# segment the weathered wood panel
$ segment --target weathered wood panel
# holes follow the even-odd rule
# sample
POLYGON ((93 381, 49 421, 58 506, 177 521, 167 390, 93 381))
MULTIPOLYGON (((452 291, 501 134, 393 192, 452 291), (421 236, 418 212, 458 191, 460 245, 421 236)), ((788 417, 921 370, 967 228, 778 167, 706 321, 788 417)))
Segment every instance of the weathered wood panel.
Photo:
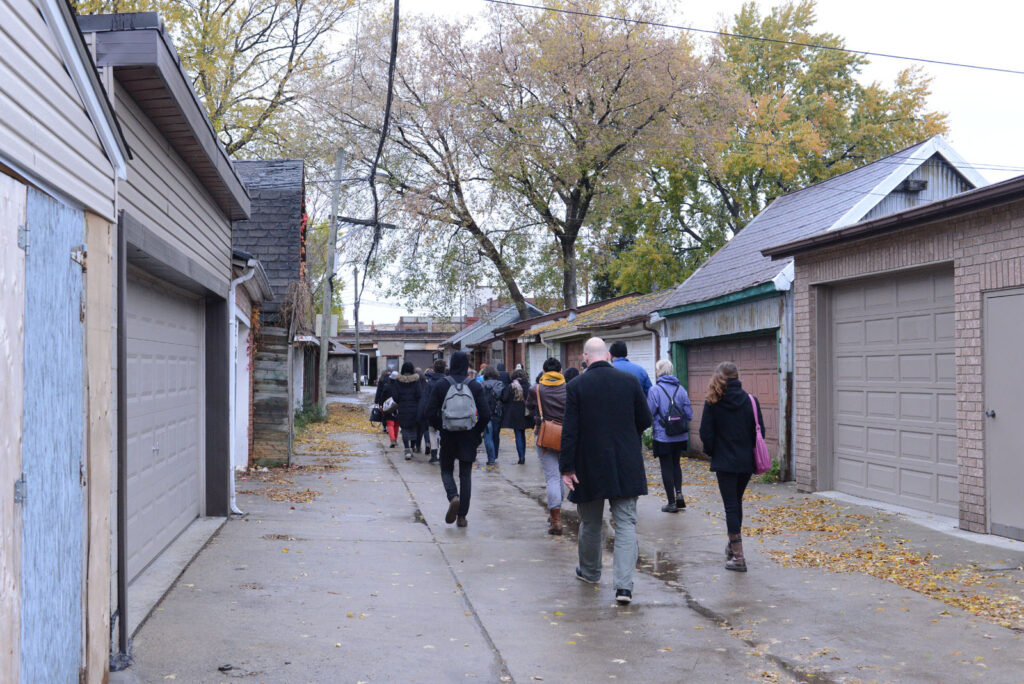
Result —
POLYGON ((231 239, 231 223, 218 207, 216 202, 190 168, 119 83, 116 88, 116 109, 125 135, 135 157, 129 164, 128 180, 120 185, 121 206, 160 237, 221 279, 230 279, 231 239))
POLYGON ((13 488, 8 484, 15 482, 21 475, 22 422, 24 377, 24 358, 25 254, 17 245, 18 226, 25 223, 26 186, 0 173, 0 416, 6 417, 0 425, 0 497, 0 612, 0 682, 19 682, 20 642, 20 582, 21 506, 14 503, 13 488))
POLYGON ((87 462, 88 530, 89 536, 86 589, 86 670, 88 682, 102 682, 108 667, 110 640, 110 583, 111 475, 112 421, 111 408, 112 378, 112 351, 113 303, 111 295, 114 277, 114 253, 113 226, 103 218, 86 213, 86 239, 88 247, 88 267, 86 279, 86 344, 88 383, 88 453, 87 462))
POLYGON ((109 219, 113 218, 113 170, 56 47, 53 36, 33 0, 0 0, 0 113, 0 156, 23 172, 43 181, 69 198, 109 219))
POLYGON ((25 374, 23 466, 28 492, 23 506, 22 567, 21 682, 77 682, 82 659, 83 514, 82 475, 84 438, 83 327, 81 316, 83 280, 81 267, 71 259, 72 250, 84 243, 84 215, 32 188, 28 190, 27 212, 30 241, 26 263, 25 374))

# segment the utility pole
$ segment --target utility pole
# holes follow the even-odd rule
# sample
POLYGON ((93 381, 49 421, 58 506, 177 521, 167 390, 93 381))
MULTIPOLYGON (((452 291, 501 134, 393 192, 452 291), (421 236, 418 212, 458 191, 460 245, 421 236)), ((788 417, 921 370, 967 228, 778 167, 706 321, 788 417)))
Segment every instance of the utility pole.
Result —
POLYGON ((327 370, 330 345, 330 327, 333 297, 333 284, 336 254, 337 230, 337 216, 339 208, 343 160, 343 151, 339 148, 336 154, 335 175, 327 250, 323 294, 323 312, 320 345, 318 408, 326 415, 327 399, 327 370))
POLYGON ((356 371, 355 386, 357 394, 361 389, 361 368, 360 341, 359 318, 360 290, 358 282, 358 265, 354 264, 353 269, 354 311, 355 337, 355 342, 354 346, 356 371))

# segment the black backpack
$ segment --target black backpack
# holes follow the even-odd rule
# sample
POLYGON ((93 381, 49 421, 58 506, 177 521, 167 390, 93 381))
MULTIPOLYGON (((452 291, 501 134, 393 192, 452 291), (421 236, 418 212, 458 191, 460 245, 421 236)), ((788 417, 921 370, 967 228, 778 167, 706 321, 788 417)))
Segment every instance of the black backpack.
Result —
POLYGON ((675 402, 675 397, 678 392, 678 387, 670 397, 662 384, 657 385, 670 400, 670 404, 665 414, 660 420, 661 424, 664 429, 667 436, 677 436, 688 432, 688 422, 685 412, 675 402))

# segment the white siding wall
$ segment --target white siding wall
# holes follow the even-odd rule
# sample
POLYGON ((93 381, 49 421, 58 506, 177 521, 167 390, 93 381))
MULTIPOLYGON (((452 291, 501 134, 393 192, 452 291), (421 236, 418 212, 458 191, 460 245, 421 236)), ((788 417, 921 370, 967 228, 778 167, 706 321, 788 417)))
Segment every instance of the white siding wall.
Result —
POLYGON ((0 153, 0 158, 41 184, 43 189, 75 202, 109 220, 114 220, 114 172, 73 83, 56 48, 53 35, 32 0, 0 0, 0 153))
POLYGON ((231 224, 195 175, 131 97, 117 84, 115 88, 117 114, 134 157, 129 163, 128 179, 120 185, 121 207, 161 238, 220 278, 230 278, 231 224))

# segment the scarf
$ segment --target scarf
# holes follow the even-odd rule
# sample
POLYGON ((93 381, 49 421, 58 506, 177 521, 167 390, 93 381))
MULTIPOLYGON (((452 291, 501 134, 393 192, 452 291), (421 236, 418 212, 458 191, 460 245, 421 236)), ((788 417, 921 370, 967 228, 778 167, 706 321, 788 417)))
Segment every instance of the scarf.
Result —
POLYGON ((539 381, 540 384, 551 387, 563 385, 566 382, 562 374, 556 371, 550 371, 548 372, 544 372, 539 381))

